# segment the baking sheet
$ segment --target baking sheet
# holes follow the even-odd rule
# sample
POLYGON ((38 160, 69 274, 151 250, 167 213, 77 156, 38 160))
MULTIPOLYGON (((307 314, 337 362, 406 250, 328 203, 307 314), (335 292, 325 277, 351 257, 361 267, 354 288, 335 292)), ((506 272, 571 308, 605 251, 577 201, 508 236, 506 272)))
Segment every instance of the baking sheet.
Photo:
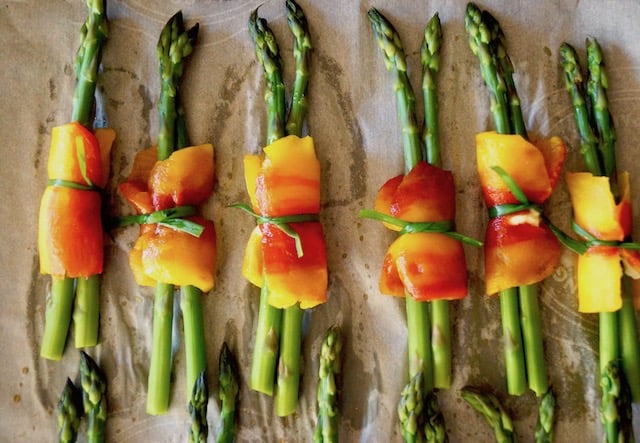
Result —
MULTIPOLYGON (((136 152, 154 142, 157 132, 158 79, 155 46, 162 24, 180 8, 188 24, 201 23, 199 42, 186 68, 182 90, 192 142, 215 144, 217 189, 202 211, 216 222, 218 237, 217 286, 204 299, 209 387, 216 388, 218 350, 226 339, 238 359, 242 374, 238 441, 310 441, 315 419, 315 387, 321 334, 333 323, 341 325, 344 335, 340 438, 344 441, 382 442, 401 441, 395 411, 399 393, 406 380, 406 327, 403 301, 378 294, 377 280, 382 258, 394 235, 373 221, 357 219, 358 210, 372 207, 376 190, 386 179, 402 171, 403 156, 391 83, 365 13, 375 5, 394 23, 404 42, 414 88, 419 86, 419 51, 423 26, 438 10, 445 37, 439 87, 443 166, 453 170, 458 191, 458 231, 482 239, 486 217, 475 170, 474 133, 493 127, 477 61, 468 48, 463 22, 466 1, 300 1, 308 19, 314 45, 308 123, 322 166, 322 222, 325 228, 330 272, 329 302, 309 312, 303 347, 304 370, 298 413, 284 420, 274 417, 272 400, 247 389, 259 292, 241 277, 242 252, 255 221, 227 205, 247 201, 242 173, 242 154, 257 152, 265 137, 263 78, 245 25, 251 12, 258 6, 279 39, 288 86, 293 75, 290 39, 282 0, 109 0, 110 36, 104 52, 100 90, 108 123, 119 132, 113 153, 108 205, 114 215, 129 211, 114 189, 127 175, 136 152)), ((1 233, 0 302, 0 441, 52 441, 56 432, 55 407, 65 379, 77 377, 78 354, 70 345, 60 363, 39 358, 48 278, 39 275, 36 242, 38 204, 45 185, 50 129, 69 120, 74 81, 72 63, 87 8, 80 0, 0 0, 0 70, 3 152, 0 188, 5 190, 0 212, 1 233)), ((620 168, 631 171, 635 207, 640 193, 637 139, 640 90, 640 48, 637 44, 640 6, 636 1, 486 1, 478 4, 494 13, 505 31, 528 126, 532 131, 563 136, 571 148, 564 170, 583 170, 570 104, 558 67, 558 47, 564 40, 574 45, 584 58, 584 38, 597 37, 605 52, 610 80, 610 101, 618 133, 617 151, 620 168)), ((101 307, 101 344, 90 353, 99 360, 109 378, 108 442, 184 441, 189 420, 186 408, 182 335, 177 321, 171 408, 165 416, 152 417, 145 414, 146 385, 151 338, 152 293, 135 285, 126 261, 137 231, 132 228, 113 232, 107 250, 101 307)), ((557 401, 557 442, 600 441, 597 383, 597 317, 577 314, 572 254, 564 252, 560 268, 539 287, 547 361, 557 401)), ((490 428, 456 394, 466 384, 489 386, 504 394, 504 374, 498 301, 484 297, 481 251, 467 246, 470 296, 454 305, 454 387, 439 394, 451 442, 494 440, 490 428)), ((513 399, 501 394, 522 440, 532 439, 537 402, 532 393, 513 399)), ((549 217, 567 230, 571 206, 565 184, 561 181, 547 208, 549 217)), ((214 393, 209 400, 209 424, 213 435, 220 414, 214 393)))

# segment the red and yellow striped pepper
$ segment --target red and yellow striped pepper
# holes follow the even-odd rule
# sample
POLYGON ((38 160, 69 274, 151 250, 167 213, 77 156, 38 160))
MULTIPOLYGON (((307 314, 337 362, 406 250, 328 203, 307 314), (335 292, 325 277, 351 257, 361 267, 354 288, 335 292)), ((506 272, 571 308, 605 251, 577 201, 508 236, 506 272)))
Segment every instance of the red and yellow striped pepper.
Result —
POLYGON ((269 292, 269 304, 278 308, 287 308, 299 302, 302 309, 310 308, 326 301, 328 281, 326 251, 322 227, 318 220, 286 223, 300 238, 302 254, 298 253, 295 239, 285 232, 277 225, 276 218, 303 215, 318 215, 320 208, 320 165, 316 155, 312 138, 291 135, 279 139, 263 149, 264 155, 246 155, 244 159, 245 180, 253 211, 264 220, 253 230, 245 251, 242 274, 252 283, 261 288, 266 282, 269 292))
POLYGON ((572 200, 575 223, 592 237, 600 241, 589 247, 587 252, 578 256, 577 271, 579 312, 589 313, 610 312, 616 311, 622 307, 621 282, 623 272, 636 279, 640 276, 640 251, 617 247, 618 243, 630 238, 632 230, 632 217, 629 174, 625 172, 619 174, 618 181, 620 193, 620 201, 616 203, 610 188, 609 177, 593 175, 582 171, 581 173, 567 173, 566 180, 572 200))
POLYGON ((87 277, 102 273, 104 252, 100 189, 106 185, 109 174, 109 157, 111 146, 115 138, 115 132, 110 129, 96 129, 95 134, 77 122, 53 127, 48 165, 49 183, 44 192, 41 201, 39 217, 38 243, 41 273, 51 275, 57 278, 66 278, 87 277))
MULTIPOLYGON (((531 205, 540 205, 548 199, 560 176, 562 165, 566 156, 566 147, 559 137, 529 142, 519 135, 500 134, 491 131, 481 133, 476 136, 477 167, 485 201, 488 208, 521 203, 512 192, 495 168, 500 168, 518 185, 531 205)), ((492 217, 487 226, 485 237, 485 271, 486 293, 492 295, 509 288, 537 283, 553 273, 559 261, 561 250, 559 242, 536 208, 530 207, 520 211, 492 217)))
MULTIPOLYGON (((380 292, 384 294, 403 297, 408 293, 412 298, 421 301, 461 299, 467 295, 467 281, 466 264, 462 244, 457 240, 439 232, 414 232, 400 235, 390 246, 385 256, 379 283, 380 292)), ((375 202, 375 210, 403 221, 412 223, 433 222, 448 222, 452 224, 455 217, 455 191, 452 173, 421 161, 408 174, 397 176, 387 181, 379 190, 375 202)), ((398 226, 388 223, 384 225, 393 230, 401 230, 398 226)))
MULTIPOLYGON (((180 286, 192 285, 205 292, 213 288, 215 280, 216 262, 216 237, 214 223, 195 214, 184 218, 203 227, 203 232, 199 237, 158 223, 140 225, 140 235, 130 253, 130 265, 137 283, 144 286, 154 286, 158 282, 180 286)), ((157 161, 157 149, 153 147, 137 153, 131 173, 126 181, 119 186, 119 191, 136 210, 137 214, 149 214, 153 212, 178 206, 199 206, 212 194, 214 183, 214 151, 211 143, 175 150, 166 160, 157 161)))

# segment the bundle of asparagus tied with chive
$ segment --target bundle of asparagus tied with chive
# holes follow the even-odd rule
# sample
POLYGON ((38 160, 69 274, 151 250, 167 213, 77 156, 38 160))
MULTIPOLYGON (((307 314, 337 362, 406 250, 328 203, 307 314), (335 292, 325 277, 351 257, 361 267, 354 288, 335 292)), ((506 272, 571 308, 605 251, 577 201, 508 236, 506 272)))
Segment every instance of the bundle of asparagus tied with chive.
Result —
POLYGON ((423 69, 423 91, 425 116, 422 145, 416 118, 414 93, 408 78, 406 58, 399 35, 389 21, 374 7, 368 13, 376 38, 384 56, 386 66, 393 76, 398 116, 402 127, 405 164, 405 174, 390 179, 379 190, 375 203, 375 210, 362 210, 360 216, 382 221, 385 225, 401 234, 390 247, 385 257, 379 286, 382 293, 406 298, 408 331, 409 383, 403 391, 398 410, 405 441, 421 441, 425 432, 436 441, 443 441, 446 436, 434 396, 429 398, 435 387, 445 389, 451 387, 451 333, 449 300, 461 299, 467 295, 466 264, 461 241, 480 246, 478 242, 453 231, 455 215, 455 192, 452 174, 440 168, 440 152, 438 126, 436 76, 439 66, 442 33, 439 18, 436 13, 426 26, 421 54, 423 69), (428 409, 434 410, 430 417, 423 417, 428 409), (432 431, 433 424, 441 429, 432 431))
MULTIPOLYGON (((151 357, 148 382, 147 413, 154 415, 164 414, 168 410, 172 361, 172 329, 175 286, 180 286, 180 305, 184 328, 186 371, 186 392, 195 399, 201 395, 197 381, 206 367, 206 358, 201 294, 212 289, 215 277, 216 257, 216 237, 213 222, 198 215, 197 206, 205 202, 213 190, 214 178, 214 153, 212 144, 190 146, 185 123, 184 110, 180 97, 180 82, 186 58, 191 54, 198 34, 198 24, 186 30, 182 13, 178 12, 167 23, 161 32, 157 47, 161 87, 158 107, 160 117, 158 145, 137 153, 129 178, 119 186, 120 193, 135 209, 138 215, 119 217, 118 225, 140 224, 140 234, 130 254, 130 265, 138 285, 155 287, 151 357)), ((197 417, 206 420, 206 413, 199 413, 197 417)))
POLYGON ((95 92, 102 51, 107 35, 106 0, 88 0, 89 14, 81 30, 81 43, 76 56, 75 65, 76 85, 73 100, 71 123, 53 128, 48 164, 49 181, 42 197, 39 216, 38 244, 41 273, 52 275, 51 291, 46 303, 45 324, 40 352, 43 358, 58 360, 62 357, 73 313, 75 347, 81 348, 94 346, 98 343, 100 276, 103 270, 104 247, 101 214, 101 190, 107 183, 109 175, 109 153, 116 134, 112 129, 93 128, 95 92))
POLYGON ((58 442, 71 443, 76 441, 79 431, 82 417, 86 417, 87 421, 86 428, 86 441, 90 443, 100 443, 105 441, 105 428, 107 416, 106 378, 104 373, 94 359, 84 352, 80 352, 80 389, 68 378, 57 407, 58 442))
POLYGON ((263 68, 266 81, 267 133, 264 155, 246 155, 244 159, 245 179, 251 205, 234 205, 256 217, 258 224, 251 234, 245 253, 242 273, 249 281, 261 289, 257 327, 250 376, 250 388, 268 395, 275 395, 275 408, 277 416, 288 416, 296 411, 298 399, 303 310, 325 302, 327 298, 327 271, 326 252, 322 227, 318 220, 320 205, 320 166, 311 136, 301 138, 307 107, 306 92, 309 72, 308 59, 311 46, 306 20, 302 10, 294 1, 288 0, 286 4, 288 25, 294 37, 295 76, 289 112, 286 116, 285 90, 280 55, 276 39, 265 19, 259 18, 256 10, 250 15, 249 30, 254 43, 257 59, 263 68))
MULTIPOLYGON (((559 177, 566 153, 563 141, 557 137, 546 139, 532 139, 526 131, 519 99, 513 78, 514 70, 506 49, 504 34, 497 20, 487 11, 482 11, 472 2, 466 8, 465 25, 472 51, 479 59, 482 76, 489 90, 496 131, 480 133, 476 136, 477 164, 483 192, 490 218, 485 237, 485 277, 487 294, 499 294, 504 338, 507 387, 509 395, 522 395, 528 387, 539 397, 553 395, 550 389, 545 362, 536 284, 553 273, 558 263, 561 251, 559 240, 570 241, 567 237, 550 224, 542 212, 542 205, 550 195, 559 177)), ((541 401, 541 416, 548 417, 552 412, 544 409, 555 402, 541 401)))
POLYGON ((629 441, 633 438, 630 420, 630 400, 640 402, 640 350, 630 278, 640 278, 640 245, 631 242, 632 224, 630 178, 627 172, 618 173, 615 154, 616 134, 607 99, 608 82, 602 50, 596 39, 586 39, 587 69, 586 80, 574 48, 565 42, 560 48, 560 56, 567 90, 571 98, 576 123, 580 137, 581 153, 588 172, 568 173, 566 177, 574 212, 573 230, 586 242, 587 250, 578 257, 577 270, 578 296, 578 311, 584 313, 599 313, 600 386, 602 390, 601 415, 607 442, 629 441))

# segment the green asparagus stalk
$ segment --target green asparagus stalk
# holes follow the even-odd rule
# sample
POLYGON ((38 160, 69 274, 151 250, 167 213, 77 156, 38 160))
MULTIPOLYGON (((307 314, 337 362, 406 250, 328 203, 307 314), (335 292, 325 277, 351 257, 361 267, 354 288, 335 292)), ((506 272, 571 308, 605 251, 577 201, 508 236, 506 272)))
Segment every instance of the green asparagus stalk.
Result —
POLYGON ((294 44, 293 51, 295 62, 295 74, 291 102, 291 108, 286 125, 286 134, 302 136, 302 127, 306 114, 308 106, 307 99, 307 89, 309 78, 309 53, 312 48, 310 35, 306 18, 302 9, 293 0, 286 0, 288 26, 294 37, 294 44))
POLYGON ((237 432, 236 419, 237 404, 239 391, 239 374, 236 360, 225 342, 223 344, 219 358, 219 383, 218 396, 221 402, 221 420, 216 440, 217 443, 233 443, 237 432))
MULTIPOLYGON (((102 55, 102 49, 108 34, 106 10, 106 0, 87 0, 89 14, 81 29, 81 41, 75 61, 76 85, 73 98, 72 121, 76 121, 85 126, 90 128, 95 96, 96 82, 102 55)), ((63 353, 69 328, 73 308, 75 279, 53 277, 50 294, 46 304, 45 325, 41 350, 41 357, 59 361, 63 353)), ((99 324, 99 276, 95 275, 87 278, 78 279, 78 285, 75 296, 76 312, 74 319, 76 347, 88 347, 97 345, 99 324)))
POLYGON ((493 429, 497 443, 506 443, 515 441, 514 430, 513 424, 509 415, 504 409, 495 395, 487 392, 483 392, 477 388, 468 386, 463 388, 460 392, 461 397, 471 406, 485 418, 487 422, 493 429))
MULTIPOLYGON (((423 69, 423 77, 422 86, 424 109, 424 118, 423 139, 425 147, 425 161, 435 166, 441 166, 437 90, 436 78, 440 65, 440 51, 442 43, 442 28, 437 12, 425 26, 423 43, 421 49, 421 61, 423 69)), ((433 380, 435 388, 446 389, 451 386, 452 359, 451 344, 451 323, 449 302, 445 300, 433 300, 431 304, 431 323, 432 327, 431 340, 433 367, 433 380)))
POLYGON ((73 383, 70 379, 67 379, 65 386, 61 394, 57 409, 58 442, 63 443, 75 443, 77 438, 78 432, 83 411, 82 402, 82 393, 73 383))
POLYGON ((191 420, 188 437, 190 443, 206 443, 208 434, 207 412, 207 408, 209 393, 206 381, 206 371, 202 371, 197 378, 193 387, 191 396, 189 402, 188 407, 191 420))
POLYGON ((316 427, 314 433, 314 442, 319 443, 336 443, 338 440, 338 418, 339 420, 337 377, 341 369, 341 362, 342 336, 339 328, 334 325, 328 329, 323 339, 320 354, 320 362, 318 376, 317 398, 318 406, 318 417, 316 427))
MULTIPOLYGON (((281 61, 277 42, 265 19, 259 18, 256 9, 251 15, 249 21, 249 31, 253 41, 258 62, 263 66, 266 84, 265 100, 267 105, 267 121, 268 119, 266 142, 269 144, 284 136, 285 108, 284 85, 282 77, 281 61)), ((250 388, 268 395, 272 395, 274 391, 274 380, 280 344, 282 315, 282 310, 271 306, 268 302, 269 291, 265 280, 261 290, 256 337, 252 362, 250 380, 250 388)))
MULTIPOLYGON (((158 108, 160 119, 158 139, 158 160, 165 160, 178 146, 178 127, 180 105, 178 93, 179 84, 183 71, 184 60, 191 54, 199 29, 197 24, 188 30, 185 29, 182 14, 178 11, 167 23, 161 32, 157 47, 161 88, 158 108)), ((172 336, 174 289, 173 284, 157 283, 154 304, 152 348, 148 382, 147 413, 154 415, 165 414, 168 408, 170 387, 172 336)), ((202 369, 196 364, 189 365, 192 373, 199 373, 202 369)), ((191 386, 195 385, 195 377, 189 376, 193 378, 191 386)), ((186 331, 192 330, 186 326, 186 331)))
MULTIPOLYGON (((386 67, 393 77, 398 117, 402 128, 405 165, 405 172, 409 172, 423 157, 420 136, 416 120, 415 105, 415 97, 407 73, 406 58, 400 38, 393 26, 377 9, 371 8, 368 14, 376 40, 383 53, 386 67)), ((424 392, 429 392, 433 387, 433 362, 430 333, 431 323, 428 303, 416 301, 410 296, 406 294, 406 304, 408 337, 409 375, 412 379, 418 371, 423 373, 424 392)))
POLYGON ((107 395, 106 397, 107 383, 106 378, 102 370, 94 360, 85 352, 81 351, 80 356, 80 372, 84 413, 87 418, 87 442, 92 443, 105 442, 105 427, 107 416, 107 395))
MULTIPOLYGON (((539 396, 543 395, 549 386, 545 362, 536 286, 529 285, 516 288, 511 288, 500 293, 501 314, 505 344, 505 357, 508 393, 519 396, 525 392, 527 385, 539 396)), ((527 134, 519 99, 513 78, 513 66, 506 50, 506 38, 497 20, 488 11, 481 11, 474 3, 469 3, 466 10, 465 27, 469 36, 469 43, 472 51, 479 59, 483 78, 490 92, 492 112, 497 131, 504 134, 519 134, 526 138, 527 134)))
MULTIPOLYGON (((594 39, 586 39, 588 76, 586 83, 574 47, 564 42, 560 48, 560 63, 563 69, 566 87, 572 102, 576 122, 582 145, 581 153, 588 171, 597 176, 608 176, 613 196, 618 200, 617 169, 615 155, 615 146, 616 136, 613 122, 609 109, 607 95, 608 83, 603 55, 599 43, 594 39)), ((623 414, 613 411, 614 403, 622 411, 628 410, 630 401, 626 395, 618 395, 620 390, 619 385, 629 386, 633 400, 640 400, 640 343, 638 339, 636 320, 630 294, 628 279, 624 276, 621 283, 623 303, 622 308, 616 312, 604 312, 599 314, 599 364, 601 376, 602 398, 601 410, 606 442, 618 441, 619 429, 623 428, 620 421, 623 414)))
POLYGON ((424 426, 425 440, 426 443, 448 443, 448 435, 447 437, 444 418, 438 403, 437 396, 432 392, 427 395, 425 399, 424 409, 425 413, 425 422, 424 426))
POLYGON ((555 397, 552 390, 548 389, 541 399, 538 418, 535 431, 535 443, 552 443, 554 438, 555 401, 555 397))
POLYGON ((424 402, 425 398, 424 381, 423 374, 419 371, 412 377, 407 385, 403 388, 397 410, 402 432, 403 439, 406 443, 419 442, 423 441, 424 402))

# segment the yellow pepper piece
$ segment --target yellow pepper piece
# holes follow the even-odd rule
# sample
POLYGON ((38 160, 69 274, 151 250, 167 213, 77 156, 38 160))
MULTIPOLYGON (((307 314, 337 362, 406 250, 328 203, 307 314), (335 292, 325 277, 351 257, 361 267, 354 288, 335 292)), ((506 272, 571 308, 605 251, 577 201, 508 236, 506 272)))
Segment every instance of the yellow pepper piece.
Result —
POLYGON ((611 312, 616 311, 622 307, 621 290, 621 284, 622 270, 619 253, 617 247, 600 247, 590 248, 587 252, 579 256, 577 268, 578 282, 579 304, 578 308, 579 312, 588 313, 611 312))

